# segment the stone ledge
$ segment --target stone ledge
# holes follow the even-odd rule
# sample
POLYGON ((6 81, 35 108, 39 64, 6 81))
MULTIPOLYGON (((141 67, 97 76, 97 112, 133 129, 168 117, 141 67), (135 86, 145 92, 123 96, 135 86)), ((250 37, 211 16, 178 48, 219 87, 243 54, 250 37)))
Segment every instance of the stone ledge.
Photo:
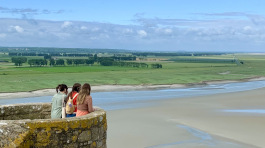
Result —
MULTIPOLYGON (((106 113, 103 109, 98 109, 98 110, 85 116, 60 119, 25 119, 26 117, 24 113, 24 119, 16 120, 0 120, 0 147, 59 147, 102 147, 102 148, 106 147, 107 129, 106 113)), ((44 113, 49 112, 48 108, 52 105, 49 103, 38 103, 34 104, 26 104, 10 105, 0 106, 2 114, 3 119, 7 119, 5 115, 11 116, 16 116, 16 112, 20 115, 22 114, 15 109, 21 110, 21 108, 28 109, 30 110, 21 112, 30 114, 30 112, 40 111, 37 113, 44 113), (9 108, 13 113, 5 113, 9 108)), ((45 117, 43 116, 37 116, 40 117, 45 117)))

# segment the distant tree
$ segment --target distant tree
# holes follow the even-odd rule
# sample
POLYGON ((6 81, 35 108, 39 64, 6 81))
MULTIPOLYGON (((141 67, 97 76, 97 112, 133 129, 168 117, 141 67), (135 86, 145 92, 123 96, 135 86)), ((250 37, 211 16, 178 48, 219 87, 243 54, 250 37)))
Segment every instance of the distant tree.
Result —
POLYGON ((17 56, 18 53, 8 53, 10 57, 11 56, 17 56))
POLYGON ((162 68, 162 64, 151 64, 151 67, 154 68, 162 68))
POLYGON ((28 64, 31 66, 35 64, 35 60, 34 62, 35 59, 30 59, 29 61, 28 59, 28 64))
POLYGON ((144 63, 134 63, 135 66, 133 67, 139 67, 137 68, 142 67, 143 67, 147 68, 148 66, 148 64, 144 63))
POLYGON ((44 59, 51 59, 51 55, 45 54, 44 57, 44 59))
POLYGON ((127 56, 121 57, 122 56, 118 57, 120 56, 115 56, 112 58, 116 61, 135 61, 136 59, 136 57, 135 56, 131 57, 133 56, 125 57, 127 56))
POLYGON ((94 54, 94 61, 98 62, 98 59, 97 54, 94 54))
POLYGON ((84 64, 85 64, 85 60, 83 59, 74 59, 73 62, 75 65, 84 64))
POLYGON ((50 60, 50 66, 51 66, 55 65, 55 61, 52 57, 50 60))
POLYGON ((130 62, 115 62, 117 61, 113 62, 113 65, 123 67, 131 67, 144 68, 148 68, 148 64, 144 63, 130 62))
POLYGON ((28 59, 28 64, 31 66, 42 66, 47 65, 47 60, 43 59, 30 59, 29 61, 28 59))
POLYGON ((31 52, 27 53, 21 53, 21 56, 36 56, 38 55, 34 52, 31 52))
POLYGON ((23 63, 27 62, 27 58, 25 57, 12 57, 11 59, 13 63, 15 63, 16 66, 22 66, 22 62, 23 63))
POLYGON ((73 64, 73 60, 72 59, 68 59, 66 60, 67 64, 68 65, 72 65, 73 64))
POLYGON ((86 62, 84 63, 89 64, 94 64, 94 60, 90 59, 88 59, 84 61, 86 62))
POLYGON ((54 65, 65 65, 65 61, 63 59, 59 59, 55 61, 57 63, 54 65))
POLYGON ((112 66, 113 65, 113 61, 109 60, 105 59, 107 60, 104 60, 100 61, 100 65, 105 66, 112 66))

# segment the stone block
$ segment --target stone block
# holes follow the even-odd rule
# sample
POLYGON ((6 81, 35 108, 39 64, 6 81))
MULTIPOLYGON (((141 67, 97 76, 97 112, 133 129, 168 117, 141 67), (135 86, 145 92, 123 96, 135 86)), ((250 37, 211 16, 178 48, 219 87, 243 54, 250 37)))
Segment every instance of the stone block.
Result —
POLYGON ((78 142, 83 142, 81 143, 88 141, 92 140, 91 139, 91 131, 83 131, 78 137, 78 142))
POLYGON ((92 141, 95 141, 99 139, 99 129, 97 127, 93 127, 92 129, 91 127, 92 137, 92 141))
POLYGON ((104 138, 104 132, 105 132, 103 127, 99 127, 99 140, 105 139, 104 138))

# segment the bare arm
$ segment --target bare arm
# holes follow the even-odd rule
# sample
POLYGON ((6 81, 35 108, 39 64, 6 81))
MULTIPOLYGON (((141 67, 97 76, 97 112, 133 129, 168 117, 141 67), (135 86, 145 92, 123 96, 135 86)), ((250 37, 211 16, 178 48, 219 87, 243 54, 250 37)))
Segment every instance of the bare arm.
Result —
POLYGON ((91 96, 88 96, 88 111, 89 113, 94 111, 93 107, 92 98, 91 96))

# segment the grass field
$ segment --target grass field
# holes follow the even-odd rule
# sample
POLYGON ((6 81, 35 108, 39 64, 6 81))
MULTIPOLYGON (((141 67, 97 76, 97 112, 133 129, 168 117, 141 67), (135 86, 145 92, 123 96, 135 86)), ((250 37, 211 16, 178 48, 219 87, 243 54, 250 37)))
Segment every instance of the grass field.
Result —
MULTIPOLYGON (((97 65, 91 66, 80 66, 76 67, 74 66, 52 67, 29 67, 26 63, 24 67, 15 67, 12 63, 0 62, 0 92, 8 92, 29 91, 48 88, 55 88, 59 83, 64 83, 71 87, 75 82, 83 83, 87 82, 93 85, 115 84, 124 85, 141 85, 172 84, 180 84, 199 83, 203 81, 220 80, 235 80, 261 76, 265 76, 265 55, 238 54, 236 57, 245 63, 244 64, 238 65, 234 63, 196 63, 188 62, 188 63, 169 61, 146 61, 145 63, 151 64, 154 63, 159 63, 163 65, 163 69, 140 68, 109 66, 101 66, 97 65)), ((232 55, 222 55, 220 56, 195 57, 193 58, 231 59, 232 55)), ((0 54, 0 60, 9 60, 7 55, 0 54)), ((167 56, 162 59, 168 58, 167 56)))

